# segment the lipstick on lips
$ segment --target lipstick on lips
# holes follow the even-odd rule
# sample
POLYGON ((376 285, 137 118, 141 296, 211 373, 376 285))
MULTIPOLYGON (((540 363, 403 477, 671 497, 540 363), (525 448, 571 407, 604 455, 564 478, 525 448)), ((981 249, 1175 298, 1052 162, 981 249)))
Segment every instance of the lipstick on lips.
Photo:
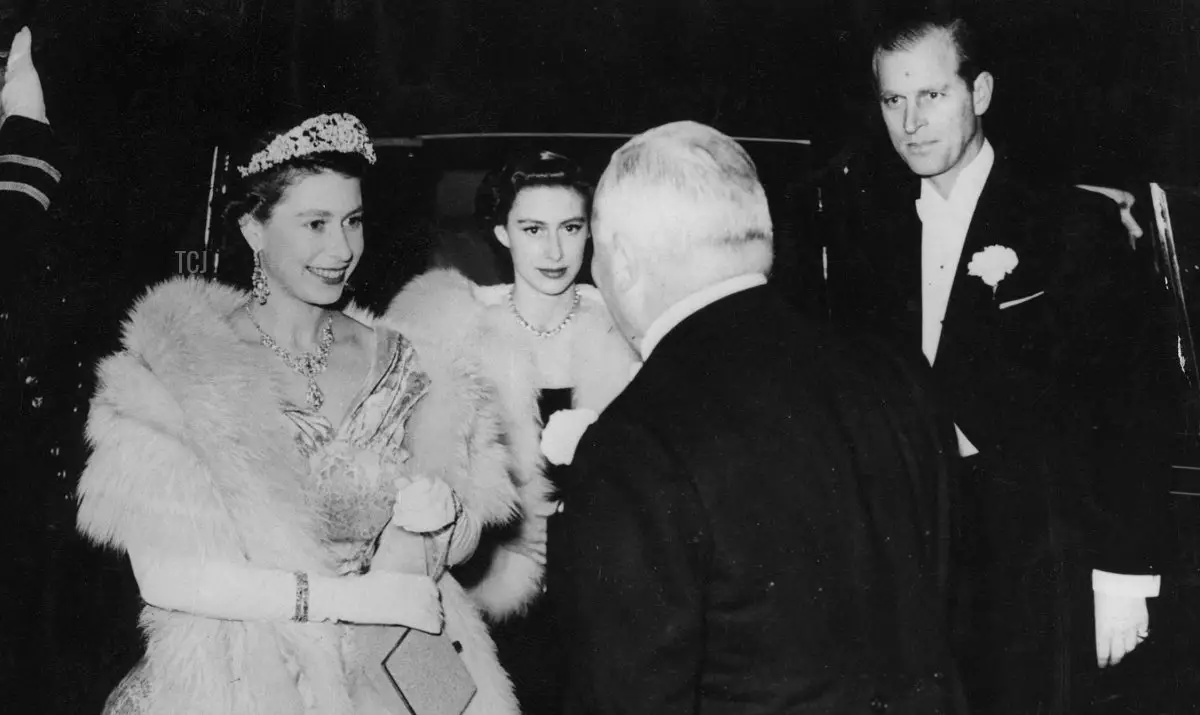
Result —
POLYGON ((561 267, 552 269, 540 268, 537 269, 541 274, 550 279, 559 279, 565 276, 567 269, 566 267, 561 267))
POLYGON ((333 286, 342 284, 345 280, 348 268, 348 265, 334 269, 309 266, 307 270, 327 285, 333 286))

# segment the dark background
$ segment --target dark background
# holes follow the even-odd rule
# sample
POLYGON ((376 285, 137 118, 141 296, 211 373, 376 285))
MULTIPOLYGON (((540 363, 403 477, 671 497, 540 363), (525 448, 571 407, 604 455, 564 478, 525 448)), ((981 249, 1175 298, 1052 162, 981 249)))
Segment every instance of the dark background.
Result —
MULTIPOLYGON (((65 147, 64 184, 36 266, 10 268, 10 280, 26 281, 45 303, 46 347, 31 358, 41 363, 39 401, 27 406, 36 461, 1 466, 4 509, 23 536, 5 545, 11 569, 0 568, 0 578, 24 579, 23 601, 0 609, 0 700, 38 712, 98 712, 104 696, 137 656, 136 591, 124 562, 84 544, 74 534, 73 488, 85 455, 81 435, 95 359, 115 346, 119 318, 145 286, 179 271, 176 250, 202 226, 213 146, 246 127, 295 111, 350 110, 362 116, 377 137, 450 132, 636 132, 667 121, 690 117, 735 135, 812 139, 816 161, 797 174, 890 157, 870 89, 868 33, 893 4, 878 0, 407 0, 109 0, 0 0, 0 31, 30 23, 51 121, 65 147)), ((984 0, 949 4, 972 13, 995 50, 996 97, 987 118, 988 136, 1030 171, 1047 178, 1128 186, 1150 180, 1196 185, 1200 105, 1200 4, 1191 0, 984 0)), ((1191 671, 1162 673, 1151 689, 1169 692, 1191 671)))
MULTIPOLYGON (((469 131, 638 131, 669 120, 692 117, 735 135, 812 138, 822 158, 876 144, 882 135, 869 84, 869 33, 884 12, 898 3, 881 0, 589 0, 125 0, 121 3, 86 0, 0 0, 32 23, 51 119, 67 145, 72 187, 62 207, 87 236, 85 249, 109 271, 137 280, 174 260, 163 248, 187 226, 206 197, 211 147, 237 128, 294 109, 348 109, 362 116, 377 136, 469 131)), ((994 48, 997 91, 987 122, 992 139, 1038 174, 1110 183, 1152 179, 1189 183, 1197 163, 1197 140, 1191 132, 1200 111, 1200 4, 1189 0, 996 0, 951 4, 972 13, 994 48)))

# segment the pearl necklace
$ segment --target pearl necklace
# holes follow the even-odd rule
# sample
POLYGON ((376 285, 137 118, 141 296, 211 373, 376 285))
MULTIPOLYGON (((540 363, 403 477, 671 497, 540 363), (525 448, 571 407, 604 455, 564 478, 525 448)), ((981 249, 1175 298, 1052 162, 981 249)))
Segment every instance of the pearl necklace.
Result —
POLYGON ((324 400, 323 392, 316 382, 316 377, 326 369, 330 350, 335 338, 332 329, 333 317, 332 313, 328 314, 324 323, 318 348, 315 352, 306 352, 297 356, 280 346, 256 321, 247 302, 243 307, 250 321, 259 332, 261 344, 269 348, 291 369, 307 379, 308 385, 306 400, 311 410, 316 411, 320 410, 324 400))
POLYGON ((549 338, 561 332, 575 318, 580 301, 580 292, 577 284, 573 288, 573 299, 571 309, 563 320, 556 326, 549 330, 543 331, 534 327, 523 318, 515 305, 513 297, 513 288, 509 289, 507 300, 509 308, 521 326, 539 338, 549 338))

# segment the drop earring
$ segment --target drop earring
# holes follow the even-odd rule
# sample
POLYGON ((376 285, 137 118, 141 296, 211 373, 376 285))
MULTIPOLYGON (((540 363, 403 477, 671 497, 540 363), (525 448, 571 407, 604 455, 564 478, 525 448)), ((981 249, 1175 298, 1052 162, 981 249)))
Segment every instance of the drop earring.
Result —
POLYGON ((261 251, 256 251, 254 255, 254 267, 252 273, 252 295, 259 305, 265 305, 267 302, 267 298, 270 293, 265 272, 262 265, 261 251))

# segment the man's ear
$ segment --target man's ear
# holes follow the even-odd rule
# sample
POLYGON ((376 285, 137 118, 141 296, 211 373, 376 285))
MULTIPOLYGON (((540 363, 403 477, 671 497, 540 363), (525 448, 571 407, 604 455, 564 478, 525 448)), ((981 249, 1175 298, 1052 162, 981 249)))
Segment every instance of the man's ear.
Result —
POLYGON ((509 235, 505 226, 498 225, 493 228, 494 237, 505 247, 511 249, 511 241, 509 235))
POLYGON ((243 237, 254 253, 263 249, 263 227, 261 223, 254 218, 251 214, 247 214, 239 220, 239 226, 243 237))
POLYGON ((611 264, 611 271, 614 289, 621 294, 627 293, 638 283, 641 269, 631 252, 628 244, 619 232, 614 232, 610 238, 611 264))
POLYGON ((984 115, 989 107, 992 97, 994 82, 992 75, 988 72, 984 71, 979 73, 973 84, 973 90, 972 94, 974 115, 979 116, 984 115))

